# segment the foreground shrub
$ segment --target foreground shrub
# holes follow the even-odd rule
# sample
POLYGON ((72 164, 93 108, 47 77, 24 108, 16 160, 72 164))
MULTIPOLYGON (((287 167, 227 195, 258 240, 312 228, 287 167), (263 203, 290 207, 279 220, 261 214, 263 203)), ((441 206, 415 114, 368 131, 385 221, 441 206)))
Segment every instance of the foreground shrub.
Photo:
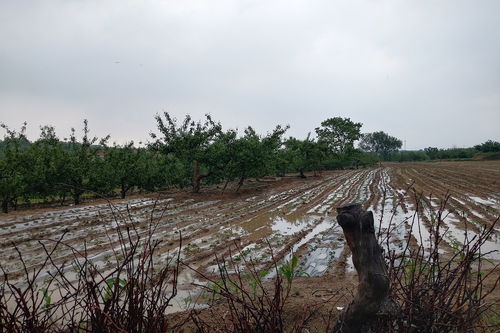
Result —
POLYGON ((19 259, 25 272, 21 279, 11 281, 8 274, 3 270, 3 280, 0 286, 0 332, 150 332, 167 332, 177 327, 167 319, 166 309, 177 293, 177 279, 179 271, 180 246, 176 256, 171 256, 161 263, 156 255, 160 241, 153 237, 159 221, 151 219, 148 230, 140 232, 134 228, 132 223, 127 224, 127 219, 118 214, 116 222, 121 224, 117 231, 119 236, 119 247, 112 249, 112 263, 104 268, 98 266, 87 252, 87 248, 81 251, 71 247, 74 256, 72 264, 56 263, 56 249, 68 246, 64 241, 64 235, 50 247, 40 242, 45 252, 46 258, 40 267, 33 270, 29 269, 22 255, 18 250, 19 259))
POLYGON ((269 244, 269 249, 271 253, 271 264, 264 265, 258 264, 251 257, 230 255, 226 260, 217 258, 218 275, 213 277, 197 272, 205 283, 197 286, 202 288, 204 301, 208 303, 208 309, 190 311, 190 318, 197 332, 298 332, 306 332, 313 317, 321 307, 328 307, 330 316, 324 320, 326 326, 333 326, 334 319, 331 315, 336 304, 345 296, 342 290, 333 291, 328 299, 319 301, 312 304, 305 304, 301 310, 291 313, 287 305, 289 304, 294 278, 308 275, 298 268, 298 258, 291 253, 289 259, 279 264, 269 244))
MULTIPOLYGON (((336 290, 329 299, 305 305, 302 312, 287 313, 294 279, 301 274, 296 257, 292 256, 280 264, 271 251, 270 264, 257 263, 250 257, 238 255, 218 260, 218 276, 197 272, 201 279, 198 287, 204 290, 200 299, 209 308, 188 310, 184 316, 168 316, 167 309, 176 295, 182 242, 177 250, 161 262, 158 255, 160 242, 154 235, 161 218, 151 220, 147 229, 138 231, 132 222, 117 212, 119 246, 111 251, 110 265, 100 267, 84 246, 83 251, 72 247, 73 259, 71 263, 58 263, 56 254, 60 247, 70 247, 64 241, 64 234, 50 246, 40 241, 45 253, 45 260, 37 269, 30 268, 18 250, 18 256, 25 273, 14 281, 1 267, 3 274, 0 284, 0 333, 7 332, 178 332, 188 327, 198 332, 306 332, 315 312, 323 306, 333 310, 344 295, 343 290, 336 290)), ((391 228, 378 238, 385 246, 391 284, 390 296, 399 308, 397 316, 379 318, 368 332, 496 332, 499 328, 497 310, 488 298, 499 283, 498 265, 490 262, 481 247, 494 235, 498 219, 478 233, 466 232, 464 242, 445 242, 447 231, 443 222, 446 198, 437 212, 423 213, 420 205, 432 206, 421 197, 417 197, 413 224, 429 223, 430 239, 426 243, 421 236, 418 242, 409 234, 404 248, 399 252, 390 247, 391 228)), ((325 331, 330 331, 336 318, 331 315, 325 325, 325 331)), ((336 285, 332 279, 332 290, 336 285)))
MULTIPOLYGON (((389 275, 391 282, 390 296, 400 307, 399 317, 379 320, 373 332, 497 332, 500 327, 498 320, 498 310, 488 298, 499 283, 498 269, 499 265, 488 260, 489 253, 484 253, 481 246, 494 235, 498 219, 473 236, 471 232, 465 231, 463 244, 452 240, 451 247, 443 240, 448 231, 443 221, 445 217, 445 206, 450 196, 446 196, 437 212, 431 209, 429 222, 430 226, 430 248, 423 248, 424 240, 420 234, 419 246, 409 241, 402 252, 390 250, 387 243, 386 253, 389 266, 389 275), (496 317, 497 322, 488 318, 496 317)), ((422 223, 416 213, 411 224, 422 223)), ((418 207, 423 201, 420 196, 416 201, 418 207)))

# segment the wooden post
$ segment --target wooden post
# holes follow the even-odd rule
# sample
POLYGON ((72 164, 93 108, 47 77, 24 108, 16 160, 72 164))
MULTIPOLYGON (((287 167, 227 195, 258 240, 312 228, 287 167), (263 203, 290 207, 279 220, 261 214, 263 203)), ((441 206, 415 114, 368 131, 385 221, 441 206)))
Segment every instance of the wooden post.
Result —
POLYGON ((375 236, 374 222, 372 212, 368 211, 364 211, 359 203, 350 203, 337 208, 338 215, 337 220, 343 230, 348 245, 352 252, 352 258, 354 266, 357 271, 359 283, 357 293, 355 297, 344 312, 335 327, 334 332, 344 333, 365 332, 372 322, 377 318, 377 314, 381 311, 386 312, 393 312, 393 309, 383 309, 385 306, 390 308, 394 306, 387 298, 389 290, 389 280, 386 265, 382 254, 383 250, 379 245, 375 236))

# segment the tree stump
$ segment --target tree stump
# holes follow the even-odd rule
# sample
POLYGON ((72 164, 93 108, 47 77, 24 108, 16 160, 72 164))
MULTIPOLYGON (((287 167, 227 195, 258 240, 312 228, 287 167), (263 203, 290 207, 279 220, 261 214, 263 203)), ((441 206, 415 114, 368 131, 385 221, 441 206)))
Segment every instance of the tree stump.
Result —
POLYGON ((377 318, 377 314, 381 312, 390 313, 394 312, 393 308, 394 304, 387 299, 389 288, 389 280, 386 265, 384 261, 382 248, 378 244, 375 234, 373 215, 370 211, 364 211, 359 203, 350 203, 337 208, 338 215, 337 220, 343 230, 348 245, 352 252, 352 258, 354 266, 357 271, 359 283, 357 293, 355 297, 344 312, 335 327, 334 332, 345 333, 366 332, 372 322, 377 318))

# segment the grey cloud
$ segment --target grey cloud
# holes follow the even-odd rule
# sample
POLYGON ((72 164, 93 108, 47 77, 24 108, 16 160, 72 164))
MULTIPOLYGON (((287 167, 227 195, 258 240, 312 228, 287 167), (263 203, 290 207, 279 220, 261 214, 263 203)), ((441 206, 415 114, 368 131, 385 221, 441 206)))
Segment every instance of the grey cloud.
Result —
POLYGON ((278 123, 291 125, 290 135, 304 137, 329 116, 343 116, 364 123, 363 131, 383 130, 407 140, 408 148, 422 148, 428 146, 468 146, 489 139, 499 139, 500 103, 500 43, 496 33, 500 28, 496 15, 500 10, 500 3, 493 1, 470 2, 466 1, 259 1, 55 1, 0 2, 0 106, 2 121, 14 124, 24 120, 55 124, 62 137, 68 123, 80 124, 83 118, 89 118, 91 127, 100 135, 111 133, 116 140, 144 140, 155 126, 153 115, 166 109, 181 119, 186 112, 199 117, 208 111, 227 127, 255 126, 261 132, 268 131, 278 123))

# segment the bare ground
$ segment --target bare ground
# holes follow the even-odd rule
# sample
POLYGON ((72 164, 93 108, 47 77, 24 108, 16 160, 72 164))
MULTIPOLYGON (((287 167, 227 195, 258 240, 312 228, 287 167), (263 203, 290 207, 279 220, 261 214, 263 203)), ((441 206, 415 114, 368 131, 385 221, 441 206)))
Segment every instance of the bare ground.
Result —
MULTIPOLYGON (((271 266, 271 252, 276 260, 287 260, 291 249, 299 258, 300 270, 312 277, 295 280, 290 306, 297 311, 307 305, 320 302, 335 294, 339 288, 349 292, 355 289, 356 283, 350 252, 335 219, 335 208, 346 202, 362 202, 365 208, 373 211, 378 230, 392 234, 388 247, 395 250, 402 249, 408 241, 414 246, 428 242, 430 217, 443 205, 446 229, 445 240, 451 254, 453 242, 463 242, 465 230, 472 237, 497 219, 500 213, 500 161, 473 162, 410 163, 386 163, 380 168, 323 172, 320 176, 303 179, 292 176, 248 181, 238 194, 229 188, 224 195, 217 186, 205 188, 203 193, 193 195, 187 191, 174 191, 110 201, 96 201, 79 206, 26 210, 0 216, 0 264, 12 279, 23 275, 17 251, 21 252, 29 268, 37 268, 45 258, 41 244, 49 246, 64 233, 66 247, 56 250, 57 258, 55 263, 71 263, 75 255, 70 249, 85 250, 104 271, 114 265, 112 253, 119 245, 118 230, 126 226, 135 228, 139 235, 146 233, 151 222, 158 223, 153 236, 162 242, 157 259, 161 263, 177 251, 180 232, 183 239, 182 260, 191 267, 208 275, 215 274, 217 270, 216 258, 246 256, 265 268, 271 266)), ((172 310, 182 310, 186 298, 197 294, 191 283, 198 278, 192 270, 185 269, 181 274, 179 295, 172 310)), ((318 310, 314 324, 321 325, 330 312, 348 303, 348 298, 341 298, 332 310, 318 310)), ((499 251, 498 229, 486 243, 483 252, 499 251)), ((492 252, 489 256, 494 262, 500 259, 499 252, 492 252)), ((492 296, 498 302, 498 290, 492 296)))

